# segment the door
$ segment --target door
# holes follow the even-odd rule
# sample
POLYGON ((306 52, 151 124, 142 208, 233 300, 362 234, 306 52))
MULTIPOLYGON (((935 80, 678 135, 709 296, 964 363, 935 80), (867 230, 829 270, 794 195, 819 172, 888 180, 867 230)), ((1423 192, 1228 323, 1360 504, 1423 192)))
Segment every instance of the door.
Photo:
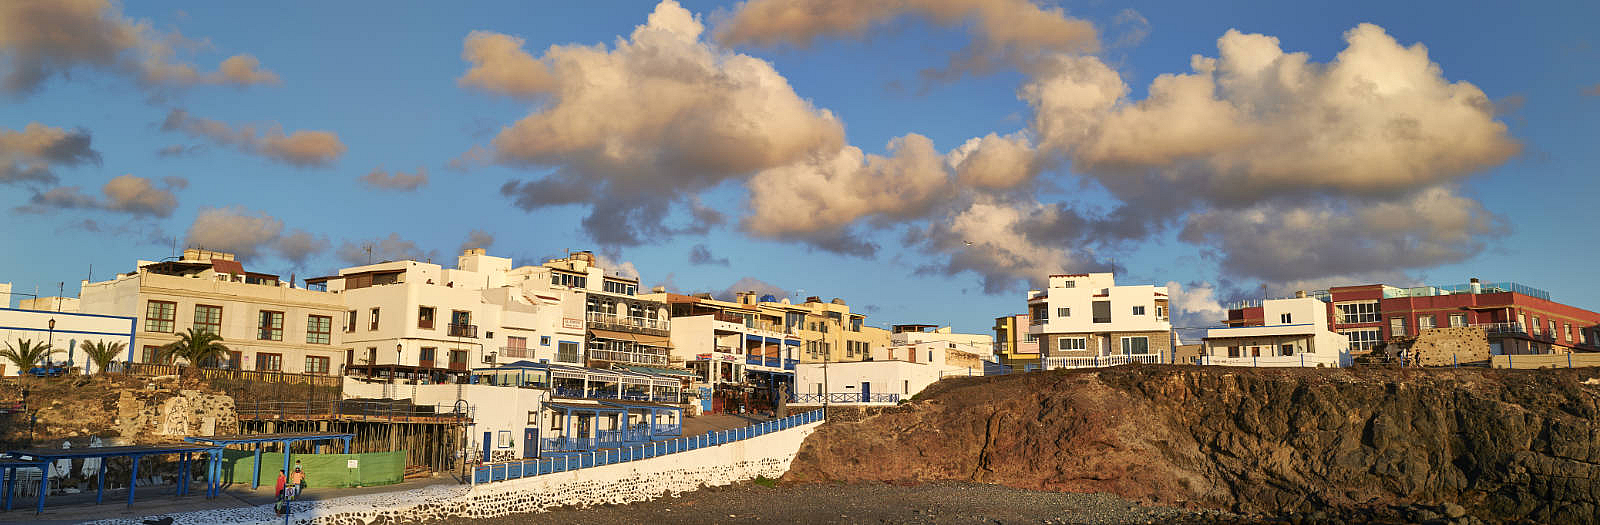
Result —
POLYGON ((525 430, 524 445, 523 450, 524 454, 524 458, 530 458, 537 457, 538 453, 538 429, 535 427, 527 427, 525 430))
POLYGON ((870 382, 862 381, 860 387, 861 385, 861 398, 862 402, 871 402, 870 382))
POLYGON ((1111 338, 1108 334, 1100 337, 1100 355, 1115 355, 1118 351, 1111 346, 1111 338))
POLYGON ((487 431, 483 433, 481 464, 490 462, 491 452, 491 448, 493 444, 492 436, 492 432, 487 431))

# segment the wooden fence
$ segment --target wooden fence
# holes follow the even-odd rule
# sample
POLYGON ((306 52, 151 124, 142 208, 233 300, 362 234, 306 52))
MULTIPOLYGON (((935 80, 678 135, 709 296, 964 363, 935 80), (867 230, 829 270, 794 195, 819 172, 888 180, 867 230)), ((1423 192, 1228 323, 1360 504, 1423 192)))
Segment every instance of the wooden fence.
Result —
POLYGON ((114 362, 107 372, 144 376, 181 375, 185 373, 192 373, 208 379, 224 378, 288 384, 306 384, 316 386, 327 386, 336 387, 342 385, 342 379, 338 376, 311 374, 196 367, 174 364, 159 364, 114 362))

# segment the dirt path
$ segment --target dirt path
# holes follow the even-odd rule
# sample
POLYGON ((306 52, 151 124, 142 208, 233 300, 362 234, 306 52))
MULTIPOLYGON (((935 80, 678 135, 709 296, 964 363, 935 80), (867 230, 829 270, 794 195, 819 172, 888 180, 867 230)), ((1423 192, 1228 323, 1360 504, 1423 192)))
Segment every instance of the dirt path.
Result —
POLYGON ((1170 508, 1139 506, 1108 495, 1036 492, 991 485, 952 483, 903 486, 875 483, 847 484, 783 484, 773 487, 744 482, 733 486, 707 488, 678 496, 628 505, 559 510, 488 519, 455 519, 444 522, 451 525, 480 525, 492 523, 671 524, 799 523, 820 524, 890 523, 895 524, 941 524, 1080 523, 1087 524, 1158 523, 1211 521, 1213 515, 1170 508))

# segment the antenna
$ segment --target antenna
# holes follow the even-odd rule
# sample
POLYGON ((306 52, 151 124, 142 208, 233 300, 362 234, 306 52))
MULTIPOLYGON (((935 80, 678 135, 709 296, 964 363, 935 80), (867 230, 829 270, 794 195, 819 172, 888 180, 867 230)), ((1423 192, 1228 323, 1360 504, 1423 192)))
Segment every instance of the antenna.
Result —
POLYGON ((373 246, 371 243, 364 243, 363 247, 368 259, 368 265, 372 264, 372 260, 373 246))

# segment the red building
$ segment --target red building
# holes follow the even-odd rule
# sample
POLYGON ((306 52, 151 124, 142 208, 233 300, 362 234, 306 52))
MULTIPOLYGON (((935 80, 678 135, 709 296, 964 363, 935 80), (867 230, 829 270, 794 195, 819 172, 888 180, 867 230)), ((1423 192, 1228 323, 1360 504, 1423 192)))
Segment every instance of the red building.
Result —
MULTIPOLYGON (((1336 287, 1312 293, 1328 302, 1330 328, 1349 337, 1353 354, 1365 353, 1381 342, 1399 336, 1415 336, 1428 328, 1474 326, 1485 328, 1494 354, 1538 354, 1577 351, 1600 351, 1600 314, 1553 301, 1547 292, 1515 283, 1482 283, 1473 278, 1469 284, 1399 288, 1381 284, 1336 287)), ((1231 326, 1252 326, 1265 324, 1261 308, 1257 302, 1239 304, 1229 310, 1227 324, 1231 326)))

